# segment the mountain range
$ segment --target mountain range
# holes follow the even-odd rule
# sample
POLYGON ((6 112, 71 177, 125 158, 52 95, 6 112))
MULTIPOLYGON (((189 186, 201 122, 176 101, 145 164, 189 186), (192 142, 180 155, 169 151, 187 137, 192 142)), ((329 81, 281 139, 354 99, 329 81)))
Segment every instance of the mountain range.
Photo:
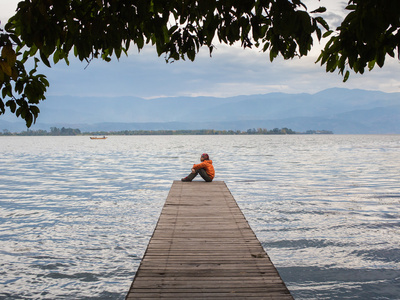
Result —
MULTIPOLYGON (((258 95, 239 96, 226 98, 206 97, 181 97, 159 98, 148 100, 135 97, 87 97, 65 96, 50 96, 39 105, 41 112, 36 124, 32 126, 32 130, 43 129, 47 130, 51 127, 65 127, 78 128, 82 131, 118 131, 123 130, 196 129, 237 130, 246 130, 250 128, 265 128, 269 129, 286 127, 296 131, 303 132, 309 130, 329 130, 339 134, 400 134, 400 93, 388 93, 355 89, 332 88, 314 94, 302 93, 297 94, 273 93, 258 95)), ((22 119, 17 119, 8 112, 0 117, 0 130, 6 129, 13 132, 27 130, 22 119)))

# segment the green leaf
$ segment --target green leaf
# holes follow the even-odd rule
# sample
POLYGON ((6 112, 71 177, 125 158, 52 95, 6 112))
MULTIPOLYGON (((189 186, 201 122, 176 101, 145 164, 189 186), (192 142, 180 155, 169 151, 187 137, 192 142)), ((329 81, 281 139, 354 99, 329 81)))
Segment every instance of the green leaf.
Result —
POLYGON ((12 70, 10 65, 5 61, 0 61, 0 68, 7 76, 11 77, 12 75, 12 70))
POLYGON ((13 34, 9 36, 11 37, 11 38, 14 42, 16 44, 19 46, 21 46, 22 43, 21 42, 17 36, 13 34))
POLYGON ((115 54, 118 60, 120 57, 122 52, 122 48, 116 48, 115 50, 115 54))
POLYGON ((374 68, 376 61, 377 60, 371 60, 373 61, 369 61, 368 64, 369 71, 370 71, 374 68))
POLYGON ((348 79, 350 75, 350 72, 347 70, 344 77, 343 82, 346 82, 348 79))
POLYGON ((15 64, 16 60, 16 54, 14 50, 12 48, 11 44, 9 44, 5 46, 4 45, 2 51, 1 56, 6 59, 6 60, 10 66, 14 64, 15 64))
POLYGON ((40 56, 42 61, 47 67, 51 68, 51 66, 46 55, 41 51, 40 52, 40 56))
POLYGON ((385 53, 382 51, 381 51, 377 53, 376 62, 378 65, 378 66, 382 68, 384 64, 385 58, 385 53))
POLYGON ((35 121, 40 112, 40 110, 37 106, 33 105, 30 106, 30 111, 31 111, 34 117, 34 119, 35 121))
POLYGON ((337 60, 336 56, 331 56, 328 60, 327 62, 326 69, 331 72, 333 72, 336 68, 337 64, 337 60))
POLYGON ((40 76, 40 81, 42 82, 45 87, 49 87, 49 83, 47 79, 46 80, 46 76, 42 75, 38 75, 39 78, 40 76))
POLYGON ((279 52, 278 51, 275 47, 272 47, 270 51, 270 60, 271 62, 277 57, 279 52))
POLYGON ((321 36, 322 34, 320 29, 318 27, 316 30, 317 37, 319 41, 321 40, 321 36))
POLYGON ((28 111, 27 111, 24 117, 22 118, 24 118, 26 122, 26 126, 29 128, 31 127, 33 120, 32 114, 28 111))
POLYGON ((58 62, 60 59, 60 52, 58 49, 54 52, 53 56, 53 60, 54 64, 58 63, 58 62))
POLYGON ((69 60, 67 56, 65 56, 64 59, 67 65, 68 67, 69 65, 69 60))
POLYGON ((356 10, 357 9, 357 5, 349 5, 344 9, 349 10, 356 10))
POLYGON ((2 95, 3 97, 1 98, 5 99, 6 96, 11 97, 12 97, 12 91, 10 83, 5 83, 7 84, 3 87, 2 91, 2 95))
POLYGON ((266 42, 263 47, 263 50, 261 51, 265 52, 269 49, 270 45, 270 43, 268 42, 266 42))
POLYGON ((144 46, 144 39, 143 35, 139 34, 141 35, 138 35, 135 41, 137 46, 138 50, 141 50, 144 46))
POLYGON ((170 35, 172 34, 179 28, 178 25, 175 25, 171 27, 168 31, 170 35))
POLYGON ((312 13, 322 13, 326 12, 326 8, 324 7, 319 7, 319 8, 313 11, 310 12, 312 13))
POLYGON ((5 107, 4 103, 0 98, 0 115, 5 113, 5 107))
POLYGON ((39 48, 35 45, 33 45, 30 47, 30 51, 28 53, 29 56, 33 56, 37 53, 38 49, 39 48))
POLYGON ((22 116, 22 118, 25 118, 25 114, 23 114, 23 108, 21 107, 19 107, 16 111, 15 113, 17 117, 22 116))
POLYGON ((11 112, 14 113, 15 113, 16 107, 16 102, 14 100, 10 100, 6 102, 6 106, 9 107, 11 112))
POLYGON ((15 85, 15 91, 19 94, 21 94, 22 93, 24 88, 24 84, 20 81, 17 81, 15 85))
POLYGON ((323 38, 325 38, 331 35, 333 32, 334 31, 330 30, 328 31, 323 34, 323 38))
MULTIPOLYGON (((315 20, 321 25, 322 25, 325 30, 329 31, 330 28, 327 22, 321 17, 316 17, 315 20)), ((331 33, 333 32, 331 31, 330 31, 331 33)))

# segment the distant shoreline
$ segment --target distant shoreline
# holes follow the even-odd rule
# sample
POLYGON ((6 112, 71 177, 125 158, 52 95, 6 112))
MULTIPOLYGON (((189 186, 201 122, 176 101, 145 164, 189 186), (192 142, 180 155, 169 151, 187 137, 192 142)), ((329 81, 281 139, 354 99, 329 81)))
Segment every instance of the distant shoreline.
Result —
POLYGON ((14 133, 7 131, 0 132, 0 136, 101 136, 124 135, 198 135, 282 135, 305 134, 333 134, 333 131, 323 130, 309 130, 305 132, 297 132, 287 128, 276 128, 269 130, 262 128, 254 129, 256 128, 249 129, 245 131, 237 130, 215 130, 211 129, 193 130, 133 130, 111 131, 82 132, 78 129, 68 128, 61 128, 52 127, 50 133, 46 130, 30 130, 14 133))

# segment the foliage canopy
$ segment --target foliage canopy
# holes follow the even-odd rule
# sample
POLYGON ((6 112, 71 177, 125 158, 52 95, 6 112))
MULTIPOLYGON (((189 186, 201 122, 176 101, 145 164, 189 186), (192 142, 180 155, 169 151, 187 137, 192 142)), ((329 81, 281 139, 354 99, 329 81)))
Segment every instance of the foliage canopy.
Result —
POLYGON ((16 13, 0 32, 0 98, 0 115, 5 113, 6 107, 25 120, 28 127, 35 121, 40 111, 36 104, 45 99, 45 93, 49 84, 44 75, 36 74, 39 61, 48 66, 63 60, 68 64, 70 51, 81 60, 90 61, 95 58, 101 58, 108 62, 114 54, 118 58, 129 50, 132 43, 139 51, 147 44, 154 45, 159 56, 164 55, 167 61, 185 59, 193 61, 202 46, 208 47, 211 56, 214 40, 231 45, 239 41, 243 48, 256 47, 268 53, 272 62, 279 54, 286 59, 307 55, 313 44, 313 36, 319 39, 325 37, 330 39, 319 58, 322 65, 326 65, 326 70, 331 72, 338 70, 347 81, 350 69, 362 73, 367 66, 371 70, 375 64, 383 66, 386 55, 394 56, 394 51, 399 49, 399 25, 400 7, 395 0, 349 0, 349 13, 341 25, 335 30, 331 30, 321 15, 326 9, 321 7, 310 13, 300 0, 205 0, 199 1, 179 0, 26 0, 19 3, 16 13), (33 59, 33 68, 28 72, 25 68, 28 64, 29 59, 33 59))

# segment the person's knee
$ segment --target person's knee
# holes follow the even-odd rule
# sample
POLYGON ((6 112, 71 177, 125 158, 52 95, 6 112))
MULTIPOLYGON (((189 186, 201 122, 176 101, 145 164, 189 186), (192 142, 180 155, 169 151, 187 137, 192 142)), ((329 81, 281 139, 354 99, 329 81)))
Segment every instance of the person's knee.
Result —
POLYGON ((206 172, 205 169, 199 169, 199 172, 202 178, 207 182, 211 182, 212 180, 206 172))

